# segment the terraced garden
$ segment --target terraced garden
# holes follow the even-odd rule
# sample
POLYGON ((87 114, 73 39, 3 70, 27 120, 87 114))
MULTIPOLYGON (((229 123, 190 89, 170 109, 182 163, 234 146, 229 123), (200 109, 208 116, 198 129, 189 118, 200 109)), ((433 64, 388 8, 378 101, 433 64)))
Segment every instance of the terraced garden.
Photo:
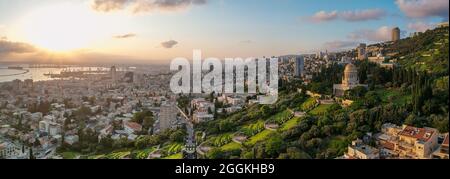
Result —
POLYGON ((132 153, 129 151, 124 151, 122 152, 117 152, 111 153, 105 156, 104 157, 104 158, 109 159, 123 159, 129 156, 132 153))
POLYGON ((318 106, 309 112, 309 114, 314 115, 321 115, 327 112, 327 110, 334 104, 322 104, 318 106))
POLYGON ((167 145, 165 145, 162 149, 163 152, 167 153, 167 155, 171 155, 181 152, 181 149, 182 151, 184 145, 180 143, 170 143, 167 145))
MULTIPOLYGON (((262 141, 267 139, 274 134, 280 133, 286 131, 293 128, 300 123, 303 117, 295 117, 290 110, 285 110, 280 112, 279 112, 267 119, 267 121, 259 120, 255 122, 241 127, 234 133, 226 133, 216 136, 210 136, 207 141, 211 147, 215 148, 219 148, 222 152, 229 152, 237 150, 241 150, 244 146, 251 147, 262 141), (236 135, 243 135, 249 138, 243 142, 243 144, 233 141, 233 137, 236 137, 236 135), (280 126, 278 129, 274 130, 265 129, 265 124, 275 124, 280 126)), ((305 102, 299 105, 300 110, 305 111, 309 111, 309 115, 321 115, 325 113, 333 104, 327 104, 319 105, 316 98, 308 98, 305 102)), ((339 143, 336 139, 334 143, 339 143)))
POLYGON ((270 118, 269 118, 268 122, 276 123, 276 124, 280 125, 284 123, 290 119, 291 119, 292 115, 293 115, 289 110, 285 110, 285 111, 278 113, 270 118))
POLYGON ((264 121, 260 120, 253 124, 248 125, 243 127, 242 128, 240 131, 241 132, 247 136, 251 136, 255 135, 260 132, 264 130, 264 121))
POLYGON ((265 139, 272 134, 276 132, 268 130, 267 130, 265 130, 261 132, 252 137, 246 142, 245 141, 245 145, 252 146, 261 141, 265 139))
POLYGON ((395 104, 404 104, 412 100, 412 96, 410 95, 408 95, 402 94, 402 92, 398 90, 393 90, 380 89, 376 90, 377 95, 379 95, 381 99, 384 103, 389 103, 391 102, 395 104))
POLYGON ((147 159, 147 158, 149 154, 157 149, 157 147, 153 147, 146 149, 132 152, 135 153, 135 158, 138 159, 147 159))
POLYGON ((294 118, 293 118, 287 121, 287 122, 283 124, 279 130, 282 131, 286 131, 294 127, 300 122, 301 118, 296 117, 294 118))
POLYGON ((182 153, 178 153, 176 154, 175 154, 168 156, 162 159, 182 159, 183 158, 183 154, 182 153))
POLYGON ((315 98, 308 98, 304 103, 299 106, 301 107, 299 107, 301 111, 308 111, 314 108, 318 103, 317 104, 317 99, 315 98))
MULTIPOLYGON (((229 152, 237 150, 241 150, 243 146, 253 146, 262 141, 268 139, 271 135, 285 131, 286 131, 294 127, 301 121, 302 117, 295 117, 290 110, 286 110, 277 113, 269 118, 266 122, 262 120, 259 120, 253 123, 245 125, 238 130, 234 134, 226 133, 216 136, 209 137, 207 141, 211 147, 215 148, 219 148, 222 152, 229 152), (235 135, 240 135, 238 134, 247 136, 248 138, 243 144, 237 143, 232 140, 235 135), (278 124, 280 128, 276 130, 269 130, 264 128, 265 124, 270 122, 274 124, 278 124)), ((318 104, 315 98, 310 98, 299 107, 305 109, 312 110, 312 114, 320 114, 332 105, 316 105, 318 104)))
POLYGON ((229 151, 238 150, 242 148, 242 145, 238 143, 234 142, 230 142, 232 143, 229 143, 225 145, 220 148, 223 151, 229 151))
POLYGON ((211 145, 215 147, 220 147, 229 143, 232 141, 232 134, 222 134, 222 135, 215 137, 211 138, 210 141, 211 145))

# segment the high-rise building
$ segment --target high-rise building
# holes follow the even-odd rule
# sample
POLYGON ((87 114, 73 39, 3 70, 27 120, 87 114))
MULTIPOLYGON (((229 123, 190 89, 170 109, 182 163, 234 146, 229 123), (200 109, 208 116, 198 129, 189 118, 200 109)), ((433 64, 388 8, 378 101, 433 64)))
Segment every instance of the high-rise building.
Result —
POLYGON ((322 59, 324 55, 323 52, 319 51, 321 52, 317 52, 316 55, 317 60, 318 59, 322 59))
POLYGON ((159 121, 160 126, 159 131, 162 132, 168 129, 171 129, 173 125, 174 122, 176 122, 177 118, 178 111, 175 105, 176 104, 170 103, 164 103, 166 104, 162 104, 160 108, 159 121))
POLYGON ((298 77, 302 77, 304 73, 304 57, 302 56, 298 56, 300 57, 295 57, 295 76, 298 77))
POLYGON ((124 76, 124 81, 128 83, 133 83, 134 81, 134 76, 135 78, 134 72, 126 72, 124 76))
POLYGON ((143 85, 144 81, 144 79, 143 74, 141 74, 137 72, 134 73, 133 81, 134 85, 138 85, 139 86, 143 85))
POLYGON ((16 79, 12 81, 12 87, 14 91, 20 91, 22 89, 23 83, 21 80, 17 79, 16 79))
POLYGON ((362 43, 357 47, 358 56, 358 60, 365 60, 367 57, 366 48, 366 44, 362 43))
POLYGON ((27 89, 33 89, 34 85, 33 87, 33 80, 31 79, 26 79, 25 81, 24 79, 24 84, 27 89))
POLYGON ((110 70, 111 80, 112 78, 113 83, 117 83, 118 79, 117 78, 117 70, 115 66, 112 66, 110 70))
POLYGON ((393 42, 400 40, 400 30, 397 26, 396 28, 392 29, 392 41, 395 41, 393 42))

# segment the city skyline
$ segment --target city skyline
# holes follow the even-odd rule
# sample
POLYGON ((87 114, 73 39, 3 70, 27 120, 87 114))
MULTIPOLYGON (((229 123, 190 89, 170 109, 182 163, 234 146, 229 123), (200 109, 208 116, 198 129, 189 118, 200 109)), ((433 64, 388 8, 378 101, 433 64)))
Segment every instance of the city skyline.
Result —
POLYGON ((348 0, 344 3, 335 3, 331 7, 328 1, 311 2, 292 0, 274 1, 270 0, 260 1, 250 0, 246 1, 222 0, 180 0, 176 1, 162 0, 137 1, 133 0, 85 0, 63 1, 48 0, 42 1, 2 1, 0 3, 0 61, 63 62, 105 62, 126 59, 140 61, 162 61, 167 62, 176 57, 192 57, 192 50, 201 49, 205 57, 212 56, 221 58, 228 57, 271 56, 305 53, 311 53, 322 50, 335 51, 353 48, 360 43, 373 43, 391 40, 391 29, 399 26, 403 38, 410 33, 424 31, 434 27, 438 22, 448 21, 448 0, 422 0, 414 1, 406 0, 362 1, 348 0))

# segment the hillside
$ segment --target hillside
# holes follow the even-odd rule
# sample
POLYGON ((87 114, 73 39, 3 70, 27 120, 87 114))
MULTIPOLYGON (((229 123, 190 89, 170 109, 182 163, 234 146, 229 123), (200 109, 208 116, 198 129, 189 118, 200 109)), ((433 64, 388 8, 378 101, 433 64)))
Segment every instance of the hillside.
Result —
MULTIPOLYGON (((391 70, 381 68, 374 64, 363 62, 356 64, 363 73, 359 73, 361 82, 370 85, 368 90, 359 88, 349 91, 345 98, 351 99, 355 102, 349 107, 342 107, 338 104, 328 103, 317 98, 313 98, 298 92, 291 86, 298 86, 298 82, 282 82, 280 100, 274 105, 253 105, 241 111, 221 117, 217 120, 195 126, 199 137, 203 131, 207 136, 201 140, 202 158, 275 158, 290 159, 323 158, 331 159, 342 155, 346 150, 349 143, 356 138, 361 138, 367 133, 378 133, 383 123, 393 123, 399 125, 406 124, 421 127, 427 126, 435 128, 442 132, 449 132, 448 107, 448 29, 441 28, 431 30, 413 38, 404 39, 390 46, 388 50, 398 52, 397 56, 400 67, 391 70), (296 116, 293 114, 305 114, 296 116)), ((335 75, 339 79, 343 69, 337 65, 332 65, 315 76, 309 86, 299 86, 303 91, 310 90, 316 92, 331 92, 332 85, 336 80, 328 76, 335 75)))
POLYGON ((429 30, 414 37, 410 37, 399 41, 390 46, 388 49, 391 52, 398 52, 397 58, 399 63, 405 67, 410 68, 415 68, 419 70, 426 71, 432 73, 441 75, 448 74, 449 56, 449 28, 437 28, 433 30, 429 30))

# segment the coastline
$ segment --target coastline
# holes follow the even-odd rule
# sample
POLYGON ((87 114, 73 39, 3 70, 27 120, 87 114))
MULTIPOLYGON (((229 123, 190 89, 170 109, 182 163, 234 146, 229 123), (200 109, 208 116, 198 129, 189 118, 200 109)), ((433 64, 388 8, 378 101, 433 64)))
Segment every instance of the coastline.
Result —
POLYGON ((30 70, 28 69, 16 69, 6 68, 0 67, 0 70, 6 69, 7 70, 21 71, 23 71, 19 73, 7 74, 3 74, 5 75, 0 74, 0 77, 5 77, 14 76, 26 74, 30 72, 30 70))

